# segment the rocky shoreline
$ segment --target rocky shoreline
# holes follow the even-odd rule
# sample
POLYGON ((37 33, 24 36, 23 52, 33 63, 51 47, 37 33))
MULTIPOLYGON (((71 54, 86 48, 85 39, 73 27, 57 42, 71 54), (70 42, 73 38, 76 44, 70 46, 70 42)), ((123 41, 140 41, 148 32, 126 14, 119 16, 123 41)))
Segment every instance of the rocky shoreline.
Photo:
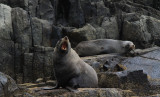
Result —
MULTIPOLYGON (((25 95, 41 95, 40 93, 32 91, 39 91, 40 86, 46 86, 48 80, 55 80, 53 70, 53 49, 58 40, 64 36, 68 36, 71 41, 73 49, 79 42, 84 41, 98 39, 106 39, 128 40, 133 42, 136 46, 135 53, 125 56, 114 54, 110 54, 82 57, 82 59, 93 67, 97 71, 99 79, 99 89, 80 89, 81 93, 76 95, 81 95, 92 96, 96 94, 100 97, 106 95, 117 96, 143 96, 156 95, 160 94, 160 71, 159 73, 160 65, 160 48, 159 50, 160 42, 160 1, 158 0, 0 0, 0 73, 0 79, 0 96, 4 97, 4 94, 13 92, 18 86, 14 83, 20 84, 24 84, 24 91, 18 92, 17 97, 25 95), (35 85, 31 86, 33 90, 26 86, 25 83, 34 83, 35 85), (37 85, 36 80, 40 78, 43 79, 42 83, 37 85)), ((65 96, 77 96, 73 93, 65 94, 67 91, 62 89, 65 96)), ((50 95, 55 95, 53 90, 50 94, 44 93, 45 96, 50 95)), ((56 94, 57 96, 63 94, 56 94)))
MULTIPOLYGON (((99 96, 100 97, 106 96, 115 97, 120 97, 141 96, 147 96, 156 95, 158 96, 160 92, 160 81, 159 62, 160 48, 156 46, 156 49, 154 48, 145 49, 140 51, 141 50, 134 50, 138 52, 136 53, 146 52, 145 54, 137 55, 133 57, 128 57, 115 54, 108 54, 91 56, 85 57, 81 57, 81 58, 95 69, 98 74, 99 84, 99 88, 89 88, 77 89, 79 90, 77 93, 71 92, 65 89, 44 90, 43 91, 43 87, 52 87, 56 85, 56 81, 54 80, 40 78, 36 80, 36 83, 26 83, 17 85, 18 93, 17 90, 14 94, 15 97, 30 96, 40 96, 55 97, 53 96, 61 97, 72 96, 95 97, 99 96)), ((1 91, 9 85, 12 88, 5 91, 8 91, 5 93, 11 93, 14 88, 11 86, 15 86, 15 82, 10 83, 6 85, 2 85, 5 87, 0 87, 1 91)), ((5 84, 9 82, 4 83, 2 80, 4 79, 1 74, 1 79, 2 77, 1 84, 5 84)))

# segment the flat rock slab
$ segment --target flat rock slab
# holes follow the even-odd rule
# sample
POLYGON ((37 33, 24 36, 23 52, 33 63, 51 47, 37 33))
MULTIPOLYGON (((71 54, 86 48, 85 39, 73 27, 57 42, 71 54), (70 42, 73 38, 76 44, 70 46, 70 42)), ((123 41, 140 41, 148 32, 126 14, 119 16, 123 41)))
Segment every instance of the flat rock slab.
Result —
MULTIPOLYGON (((28 90, 27 91, 20 95, 15 95, 15 97, 26 96, 38 96, 53 97, 107 97, 105 96, 110 97, 124 97, 125 94, 125 96, 127 95, 129 97, 129 95, 133 95, 135 94, 131 92, 133 91, 129 91, 113 88, 79 88, 77 92, 69 92, 68 90, 64 89, 59 89, 47 90, 43 90, 43 87, 36 87, 32 88, 28 88, 28 90)), ((50 85, 49 87, 51 87, 50 85)))
POLYGON ((153 85, 155 83, 152 81, 155 81, 156 85, 160 85, 160 80, 159 82, 160 76, 160 49, 147 53, 146 54, 131 58, 128 58, 121 63, 121 65, 122 63, 125 67, 126 65, 127 71, 144 70, 142 71, 147 74, 149 79, 150 79, 150 82, 151 80, 153 85))
POLYGON ((0 72, 0 97, 9 97, 13 96, 13 95, 17 90, 18 92, 18 87, 14 80, 10 77, 7 75, 0 72))

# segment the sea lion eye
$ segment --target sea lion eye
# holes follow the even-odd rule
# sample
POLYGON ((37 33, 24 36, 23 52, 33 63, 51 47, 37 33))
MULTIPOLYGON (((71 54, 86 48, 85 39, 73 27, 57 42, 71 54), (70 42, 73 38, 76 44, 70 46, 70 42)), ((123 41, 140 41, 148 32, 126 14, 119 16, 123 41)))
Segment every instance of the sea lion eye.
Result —
POLYGON ((129 44, 128 44, 124 47, 128 49, 130 46, 129 44))

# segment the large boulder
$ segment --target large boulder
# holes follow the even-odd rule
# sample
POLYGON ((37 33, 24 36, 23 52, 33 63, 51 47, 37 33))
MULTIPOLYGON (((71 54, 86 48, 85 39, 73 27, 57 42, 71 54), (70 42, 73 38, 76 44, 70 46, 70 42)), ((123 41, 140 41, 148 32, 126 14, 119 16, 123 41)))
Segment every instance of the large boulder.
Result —
POLYGON ((6 40, 11 40, 10 34, 11 35, 13 33, 12 26, 11 9, 12 8, 8 6, 3 4, 0 4, 0 22, 1 20, 0 25, 0 38, 6 40))
POLYGON ((64 33, 64 35, 67 35, 70 39, 71 42, 74 46, 78 43, 82 41, 84 41, 96 39, 96 30, 91 24, 87 24, 81 28, 78 29, 74 28, 70 30, 67 31, 67 29, 64 33))
POLYGON ((82 57, 83 60, 90 65, 97 71, 99 80, 99 87, 104 88, 116 88, 127 89, 132 90, 139 95, 152 95, 158 93, 159 93, 160 89, 159 84, 160 86, 160 79, 159 74, 160 76, 159 68, 160 70, 159 61, 160 51, 159 47, 153 47, 155 48, 143 49, 145 50, 136 49, 135 52, 138 55, 134 57, 128 57, 122 56, 115 54, 110 54, 98 55, 94 56, 82 57))
MULTIPOLYGON (((46 20, 50 23, 53 24, 55 24, 55 10, 51 3, 51 0, 38 0, 38 4, 35 10, 36 10, 36 17, 40 18, 41 19, 46 20)), ((31 2, 33 2, 33 0, 28 0, 31 2)))
POLYGON ((33 45, 33 46, 36 45, 47 46, 51 46, 51 40, 50 42, 51 39, 52 27, 50 23, 48 21, 36 18, 35 16, 33 19, 32 17, 32 25, 31 23, 32 31, 33 45))
POLYGON ((15 76, 14 73, 14 57, 13 59, 14 51, 14 43, 11 39, 11 35, 13 34, 12 25, 11 11, 11 7, 8 6, 3 4, 0 4, 0 45, 1 43, 0 50, 0 54, 1 52, 0 58, 1 56, 0 63, 0 71, 5 72, 7 74, 8 74, 13 77, 15 76))
POLYGON ((142 15, 138 15, 133 13, 129 14, 124 15, 124 19, 123 28, 122 36, 124 40, 131 40, 135 43, 137 47, 145 48, 150 47, 154 44, 159 45, 159 41, 160 41, 158 37, 160 36, 160 30, 158 26, 160 25, 160 21, 158 19, 151 17, 142 15))
POLYGON ((64 26, 69 26, 78 27, 82 27, 85 23, 84 14, 82 9, 81 6, 80 0, 64 0, 66 1, 62 0, 56 0, 55 2, 56 6, 55 4, 56 12, 56 20, 57 24, 62 24, 64 26))
POLYGON ((136 43, 137 48, 138 47, 142 47, 145 48, 151 46, 152 42, 151 44, 152 40, 151 42, 152 38, 151 33, 148 33, 150 32, 146 29, 148 28, 147 25, 146 20, 147 22, 147 16, 139 16, 135 14, 128 14, 124 20, 123 27, 123 31, 122 35, 124 40, 131 40, 136 43))
POLYGON ((53 69, 53 50, 55 50, 51 47, 36 46, 33 48, 34 52, 35 53, 25 53, 24 56, 24 66, 23 64, 24 73, 23 71, 24 79, 25 79, 24 82, 35 82, 36 80, 36 79, 40 78, 44 78, 44 82, 47 77, 51 77, 54 76, 53 69))
POLYGON ((114 39, 119 39, 120 34, 118 30, 118 24, 116 18, 117 17, 105 17, 102 22, 101 26, 104 30, 105 28, 105 38, 114 39))
POLYGON ((13 28, 12 40, 16 43, 18 43, 21 47, 21 51, 25 52, 29 52, 29 47, 31 47, 32 43, 31 34, 31 30, 30 21, 27 11, 26 11, 21 8, 20 8, 16 7, 18 8, 13 8, 12 11, 12 18, 13 24, 12 22, 13 28))
POLYGON ((17 90, 18 92, 18 87, 14 80, 10 77, 7 75, 0 72, 0 97, 9 97, 13 96, 13 95, 17 90))

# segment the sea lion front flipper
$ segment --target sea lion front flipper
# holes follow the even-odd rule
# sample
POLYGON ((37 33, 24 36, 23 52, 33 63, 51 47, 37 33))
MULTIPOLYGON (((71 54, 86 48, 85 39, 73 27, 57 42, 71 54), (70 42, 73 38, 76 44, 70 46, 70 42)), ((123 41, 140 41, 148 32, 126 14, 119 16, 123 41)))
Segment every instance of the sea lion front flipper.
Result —
POLYGON ((78 89, 74 89, 68 86, 66 87, 65 88, 71 92, 77 93, 79 90, 78 89))

